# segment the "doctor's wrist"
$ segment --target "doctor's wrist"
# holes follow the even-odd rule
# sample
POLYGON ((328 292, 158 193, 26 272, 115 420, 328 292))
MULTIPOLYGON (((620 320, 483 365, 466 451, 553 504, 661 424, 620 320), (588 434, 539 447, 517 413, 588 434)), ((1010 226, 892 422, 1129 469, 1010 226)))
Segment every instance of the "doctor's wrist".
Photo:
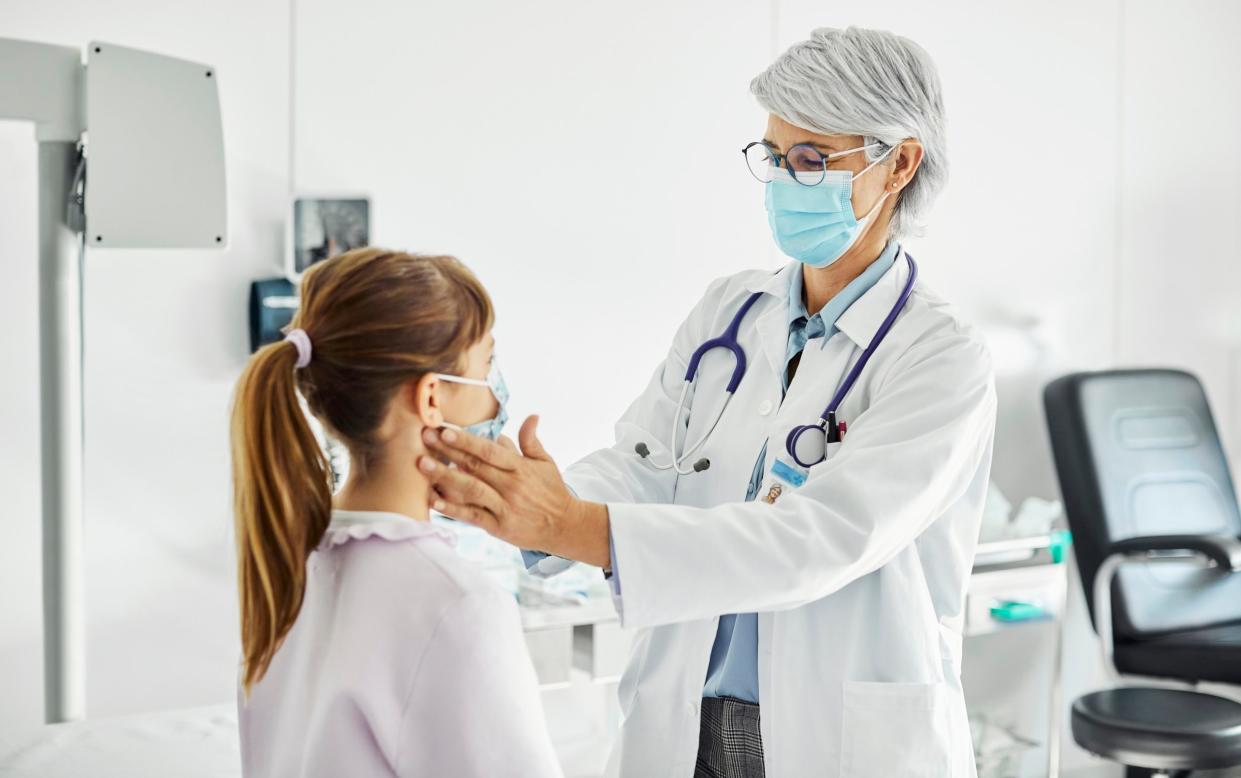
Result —
POLYGON ((573 498, 558 525, 555 555, 603 568, 610 566, 609 519, 607 505, 573 498))

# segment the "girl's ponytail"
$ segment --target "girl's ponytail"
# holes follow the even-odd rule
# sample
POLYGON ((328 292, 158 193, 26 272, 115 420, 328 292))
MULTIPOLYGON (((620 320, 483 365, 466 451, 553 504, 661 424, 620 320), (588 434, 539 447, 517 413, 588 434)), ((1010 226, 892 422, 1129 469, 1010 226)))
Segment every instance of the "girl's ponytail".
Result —
POLYGON ((319 543, 328 525, 331 508, 331 474, 328 461, 304 414, 296 390, 295 365, 298 353, 295 343, 284 341, 264 346, 251 359, 238 383, 231 424, 234 494, 243 657, 243 685, 246 693, 264 674, 279 645, 295 621, 303 600, 308 555, 319 543))

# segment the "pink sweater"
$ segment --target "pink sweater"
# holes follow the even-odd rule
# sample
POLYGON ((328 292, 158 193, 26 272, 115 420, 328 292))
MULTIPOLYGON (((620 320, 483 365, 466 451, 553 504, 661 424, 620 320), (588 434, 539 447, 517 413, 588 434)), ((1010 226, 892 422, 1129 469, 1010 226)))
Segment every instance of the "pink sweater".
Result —
POLYGON ((485 574, 455 556, 450 532, 396 513, 336 511, 322 543, 309 559, 307 587, 301 612, 262 680, 254 686, 248 703, 238 691, 243 771, 246 776, 406 776, 466 778, 470 776, 561 776, 548 736, 534 673, 523 641, 516 603, 485 574))

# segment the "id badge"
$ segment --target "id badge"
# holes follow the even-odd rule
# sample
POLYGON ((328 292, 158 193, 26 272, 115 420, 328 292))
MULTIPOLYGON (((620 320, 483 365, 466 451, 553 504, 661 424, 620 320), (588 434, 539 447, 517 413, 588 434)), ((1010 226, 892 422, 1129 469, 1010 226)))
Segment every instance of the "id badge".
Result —
POLYGON ((804 484, 809 474, 809 470, 783 457, 777 457, 774 462, 771 471, 774 478, 794 488, 798 488, 804 484))
POLYGON ((771 468, 771 475, 766 492, 761 496, 762 501, 772 505, 785 490, 797 488, 804 484, 809 474, 807 469, 782 457, 777 457, 771 468))

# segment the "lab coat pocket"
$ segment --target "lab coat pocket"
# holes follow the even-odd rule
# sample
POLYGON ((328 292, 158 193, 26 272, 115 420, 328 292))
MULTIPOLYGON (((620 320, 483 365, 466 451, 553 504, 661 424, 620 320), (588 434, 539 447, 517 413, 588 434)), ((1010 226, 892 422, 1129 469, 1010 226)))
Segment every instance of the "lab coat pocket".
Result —
POLYGON ((948 728, 947 689, 942 683, 893 683, 846 681, 844 691, 840 778, 943 778, 952 775, 949 754, 951 746, 948 728))

